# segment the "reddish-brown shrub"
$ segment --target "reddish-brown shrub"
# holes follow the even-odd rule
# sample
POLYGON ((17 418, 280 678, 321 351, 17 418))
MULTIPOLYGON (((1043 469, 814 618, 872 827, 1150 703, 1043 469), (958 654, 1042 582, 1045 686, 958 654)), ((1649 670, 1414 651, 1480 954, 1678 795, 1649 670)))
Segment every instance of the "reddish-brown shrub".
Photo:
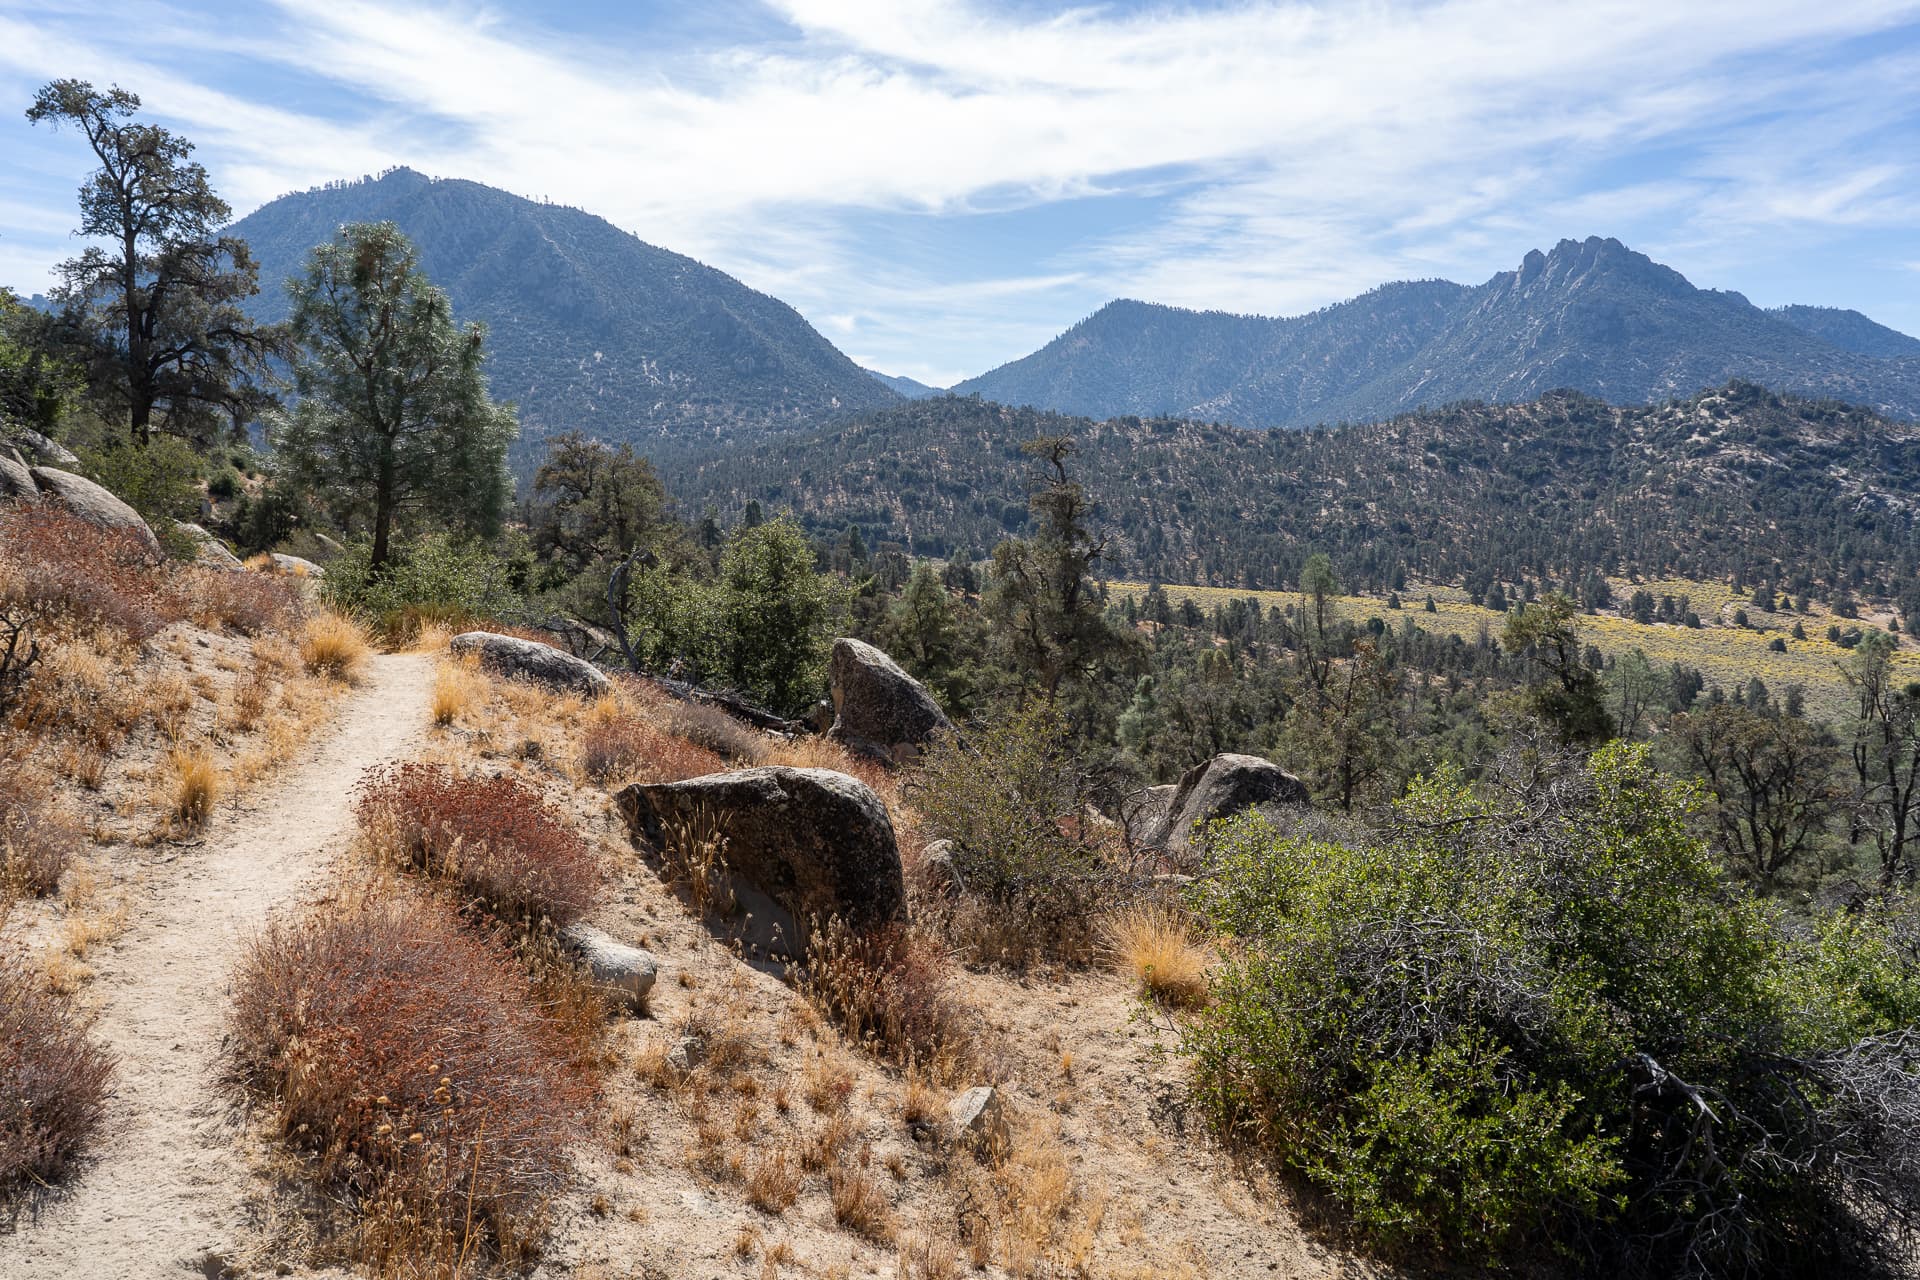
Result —
POLYGON ((103 529, 61 507, 48 502, 18 502, 0 511, 0 561, 7 569, 0 576, 5 595, 0 604, 20 604, 39 614, 70 617, 113 627, 140 643, 167 624, 185 616, 170 569, 155 563, 148 549, 131 532, 103 529))
POLYGON ((603 781, 615 779, 651 782, 671 782, 721 771, 726 767, 721 757, 706 748, 659 729, 631 715, 619 714, 591 719, 582 735, 581 766, 588 775, 603 781))
POLYGON ((567 924, 590 908, 599 880, 598 864, 590 847, 534 789, 509 776, 471 777, 445 766, 411 762, 372 770, 356 785, 354 807, 362 831, 374 848, 393 860, 457 883, 485 909, 502 916, 536 922, 542 915, 556 924, 567 924))
POLYGON ((52 991, 18 952, 0 953, 0 1198, 62 1177, 101 1125, 113 1061, 90 1037, 87 1025, 65 997, 52 991))
POLYGON ((27 768, 23 750, 0 751, 0 903, 13 896, 38 896, 53 892, 70 857, 81 847, 81 837, 76 827, 53 810, 50 786, 27 768))
POLYGON ((461 928, 450 912, 413 901, 328 910, 297 924, 275 924, 249 946, 236 972, 228 1058, 232 1080, 256 1097, 272 1100, 284 1138, 317 1156, 313 1171, 329 1190, 343 1192, 359 1214, 353 1250, 379 1274, 442 1274, 422 1261, 523 1255, 544 1228, 545 1207, 567 1177, 567 1148, 579 1139, 593 1084, 573 1065, 565 1031, 541 1010, 523 970, 509 955, 461 928))
POLYGON ((306 611, 306 600, 296 579, 277 575, 203 568, 184 570, 185 587, 191 598, 193 616, 204 625, 227 627, 248 636, 289 629, 306 611))

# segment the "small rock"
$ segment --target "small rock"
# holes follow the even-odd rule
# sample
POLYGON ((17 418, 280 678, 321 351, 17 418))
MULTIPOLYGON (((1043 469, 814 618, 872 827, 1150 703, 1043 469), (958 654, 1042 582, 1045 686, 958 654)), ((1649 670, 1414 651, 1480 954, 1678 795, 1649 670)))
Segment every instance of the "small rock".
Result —
POLYGON ((763 766, 666 783, 635 783, 616 793, 615 804, 633 835, 660 850, 674 828, 691 823, 709 824, 725 839, 724 860, 728 876, 755 886, 801 925, 838 916, 855 929, 905 922, 906 908, 902 868, 892 824, 884 803, 868 786, 847 775, 824 769, 763 766))
POLYGON ((39 464, 63 467, 78 465, 79 459, 72 451, 34 430, 16 426, 9 429, 15 443, 28 458, 39 464))
POLYGON ((38 497, 38 488, 27 465, 15 450, 0 450, 0 500, 38 497))
POLYGON ((1004 1104, 994 1087, 988 1086, 975 1086, 956 1096, 948 1105, 949 1133, 953 1142, 979 1155, 986 1155, 1005 1149, 1007 1142, 1007 1124, 1004 1104))
POLYGON ((1182 778, 1168 805, 1166 816, 1150 843, 1177 857, 1193 853, 1196 828, 1203 836, 1207 824, 1234 816, 1246 810, 1278 806, 1304 806, 1310 804, 1310 794, 1302 781, 1266 759, 1243 754, 1221 754, 1189 770, 1182 778))
POLYGON ((666 1063, 676 1071, 689 1072, 697 1068, 706 1059, 707 1047, 704 1038, 696 1035, 688 1035, 678 1039, 666 1055, 666 1063))
POLYGON ((321 580, 325 578, 325 570, 320 566, 304 558, 288 554, 275 552, 271 554, 270 559, 274 572, 293 577, 321 580))
POLYGON ((644 949, 624 944, 602 931, 584 923, 574 923, 561 930, 562 941, 577 954, 597 985, 608 995, 621 1002, 632 1012, 643 1012, 648 994, 656 982, 659 966, 657 958, 644 949))
POLYGON ((242 563, 225 544, 200 525, 192 523, 175 521, 175 528, 192 539, 195 546, 195 562, 206 567, 239 572, 243 567, 242 563))
POLYGON ((962 894, 967 890, 956 859, 956 847, 951 840, 941 839, 929 843, 922 851, 922 868, 933 885, 949 895, 962 894))

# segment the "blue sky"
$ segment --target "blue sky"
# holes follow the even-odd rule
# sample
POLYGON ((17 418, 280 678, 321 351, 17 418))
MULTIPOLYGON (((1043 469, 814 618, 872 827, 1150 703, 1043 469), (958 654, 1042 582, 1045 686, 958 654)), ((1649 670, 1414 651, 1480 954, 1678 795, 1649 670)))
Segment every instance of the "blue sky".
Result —
POLYGON ((67 74, 134 89, 151 116, 193 138, 218 187, 241 213, 287 191, 402 164, 588 208, 651 242, 696 256, 792 303, 853 358, 941 385, 1025 354, 1114 296, 1262 314, 1291 314, 1344 299, 1385 280, 1440 276, 1474 284, 1564 237, 1614 235, 1708 287, 1737 289, 1762 306, 1795 301, 1850 307, 1920 335, 1920 0, 1632 1, 1459 0, 1058 6, 1027 0, 709 0, 705 3, 367 3, 357 0, 174 4, 156 0, 0 0, 0 142, 0 281, 27 293, 46 287, 50 264, 72 252, 73 195, 89 164, 76 135, 28 126, 21 115, 39 83, 67 74))

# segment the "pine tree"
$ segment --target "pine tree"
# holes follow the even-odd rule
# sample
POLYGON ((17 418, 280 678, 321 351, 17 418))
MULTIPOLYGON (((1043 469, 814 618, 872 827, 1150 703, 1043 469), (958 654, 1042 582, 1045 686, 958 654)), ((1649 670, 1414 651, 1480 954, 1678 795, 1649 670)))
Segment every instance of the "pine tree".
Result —
POLYGON ((305 275, 292 283, 292 326, 302 353, 296 368, 297 408, 272 420, 269 433, 288 480, 312 493, 344 525, 369 521, 374 536, 369 567, 379 573, 392 555, 392 528, 399 513, 410 509, 464 532, 487 534, 497 529, 511 490, 504 455, 517 429, 513 410, 490 400, 483 371, 484 326, 456 327, 446 295, 425 277, 413 244, 391 222, 349 225, 311 253, 305 275))

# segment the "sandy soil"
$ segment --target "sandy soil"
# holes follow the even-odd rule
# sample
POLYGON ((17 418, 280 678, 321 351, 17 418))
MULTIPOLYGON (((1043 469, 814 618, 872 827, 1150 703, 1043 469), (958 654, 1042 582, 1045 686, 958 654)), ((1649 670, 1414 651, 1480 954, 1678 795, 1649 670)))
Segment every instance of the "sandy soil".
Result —
POLYGON ((13 1235, 0 1235, 0 1279, 213 1274, 248 1230, 244 1215, 255 1190, 213 1076, 222 1039, 226 987, 239 943, 274 911, 326 887, 329 867, 350 836, 347 790, 368 766, 411 751, 425 734, 433 665, 429 656, 394 655, 374 658, 361 686, 344 699, 326 736, 268 787, 221 813, 197 843, 173 851, 172 861, 149 876, 132 906, 130 927, 109 951, 97 953, 91 995, 100 1007, 97 1034, 119 1058, 119 1073, 104 1143, 77 1182, 29 1211, 13 1235))

